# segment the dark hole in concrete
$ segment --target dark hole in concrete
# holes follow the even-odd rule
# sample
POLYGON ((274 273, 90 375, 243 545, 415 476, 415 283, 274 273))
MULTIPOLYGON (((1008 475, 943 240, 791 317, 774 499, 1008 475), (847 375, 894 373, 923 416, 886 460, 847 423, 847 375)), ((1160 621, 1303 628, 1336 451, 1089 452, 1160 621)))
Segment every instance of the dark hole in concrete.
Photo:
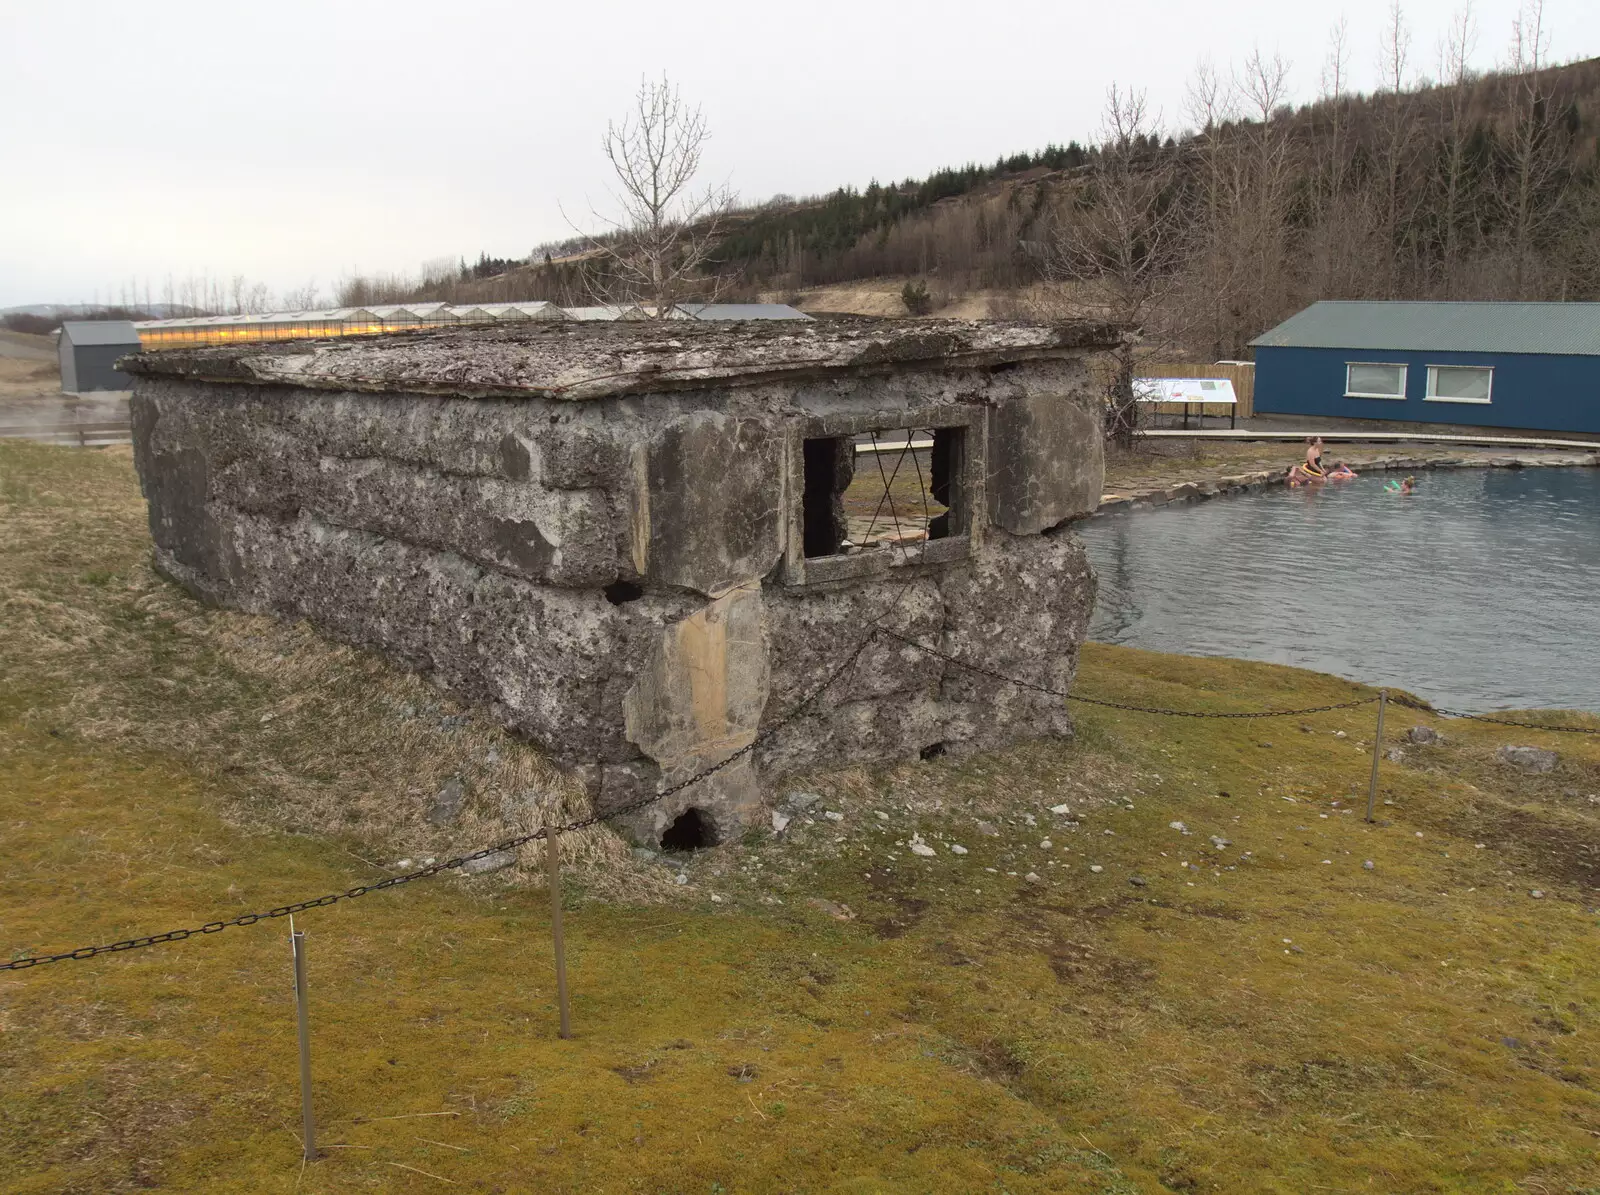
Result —
POLYGON ((603 591, 606 598, 612 605, 619 605, 640 599, 644 593, 642 586, 634 582, 623 580, 618 580, 604 587, 603 591))
POLYGON ((939 741, 928 745, 922 748, 919 753, 920 757, 923 761, 929 761, 944 756, 947 751, 946 743, 939 741))
POLYGON ((843 496, 851 481, 854 469, 854 451, 850 441, 842 437, 807 439, 803 445, 804 482, 802 499, 803 553, 805 557, 820 557, 838 554, 848 530, 843 504, 843 496))
POLYGON ((704 811, 691 806, 681 814, 662 835, 660 842, 661 849, 675 851, 695 850, 715 845, 716 837, 714 824, 704 811))
POLYGON ((960 485, 965 447, 964 428, 937 428, 932 431, 931 471, 930 488, 932 500, 948 509, 928 522, 928 539, 932 541, 965 532, 965 504, 960 485))

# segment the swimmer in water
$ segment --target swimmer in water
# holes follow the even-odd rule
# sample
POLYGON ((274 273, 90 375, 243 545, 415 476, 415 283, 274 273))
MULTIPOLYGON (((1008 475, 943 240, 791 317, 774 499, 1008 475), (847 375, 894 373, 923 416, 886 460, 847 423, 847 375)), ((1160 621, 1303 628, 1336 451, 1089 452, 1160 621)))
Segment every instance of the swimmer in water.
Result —
POLYGON ((1354 479, 1358 476, 1345 462, 1339 461, 1326 475, 1329 480, 1345 480, 1354 479))
POLYGON ((1323 451, 1323 444, 1321 436, 1306 438, 1307 444, 1304 463, 1301 467, 1303 473, 1312 478, 1319 478, 1325 476, 1325 471, 1322 465, 1321 459, 1323 451))
POLYGON ((1385 489, 1390 492, 1405 495, 1411 494, 1415 491, 1416 481, 1415 476, 1407 476, 1403 481, 1398 483, 1391 479, 1385 482, 1385 489))

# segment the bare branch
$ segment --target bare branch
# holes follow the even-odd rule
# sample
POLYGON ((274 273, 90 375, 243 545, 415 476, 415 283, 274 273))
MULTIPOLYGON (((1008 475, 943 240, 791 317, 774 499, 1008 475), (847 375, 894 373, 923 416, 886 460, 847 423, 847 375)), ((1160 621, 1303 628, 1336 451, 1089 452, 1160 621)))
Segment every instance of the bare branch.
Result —
POLYGON ((618 188, 612 196, 621 214, 610 218, 591 211, 610 231, 602 236, 584 238, 599 262, 598 273, 589 274, 595 298, 603 303, 623 299, 641 304, 656 319, 670 318, 675 304, 693 298, 712 301, 732 283, 712 268, 735 197, 725 185, 692 191, 710 133, 701 108, 688 106, 664 74, 660 81, 642 80, 631 111, 619 122, 609 122, 601 147, 615 174, 618 188))

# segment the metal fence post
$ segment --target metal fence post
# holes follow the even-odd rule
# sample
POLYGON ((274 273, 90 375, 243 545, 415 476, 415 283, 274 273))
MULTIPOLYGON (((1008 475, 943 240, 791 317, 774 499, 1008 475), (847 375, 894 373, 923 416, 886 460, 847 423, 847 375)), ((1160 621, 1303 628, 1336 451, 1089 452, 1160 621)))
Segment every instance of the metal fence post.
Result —
POLYGON ((314 1160, 318 1156, 315 1144, 315 1124, 312 1102, 309 1025, 308 1015, 304 932, 294 930, 292 916, 290 926, 297 1016, 303 1131, 304 1137, 303 1156, 306 1161, 314 1160))
POLYGON ((548 886, 550 891, 555 968, 559 1014, 559 1035, 561 1039, 570 1039, 570 1015, 565 964, 561 886, 559 864, 558 830, 553 826, 547 826, 545 846, 548 886))
POLYGON ((1382 746, 1384 719, 1387 701, 1387 689, 1380 690, 1371 770, 1369 782, 1369 790, 1366 814, 1366 821, 1370 823, 1374 822, 1374 810, 1377 791, 1379 764, 1382 746))

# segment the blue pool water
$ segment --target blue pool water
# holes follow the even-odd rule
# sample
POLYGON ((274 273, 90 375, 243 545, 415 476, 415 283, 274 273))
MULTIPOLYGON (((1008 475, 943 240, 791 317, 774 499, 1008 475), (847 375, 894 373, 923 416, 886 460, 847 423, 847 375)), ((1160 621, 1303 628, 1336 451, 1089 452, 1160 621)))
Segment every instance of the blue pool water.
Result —
POLYGON ((1600 711, 1600 468, 1423 470, 1415 495, 1385 493, 1382 474, 1310 490, 1277 489, 1196 504, 1094 518, 1078 527, 1101 579, 1091 638, 1168 652, 1237 657, 1304 667, 1374 684, 1400 686, 1442 706, 1473 711, 1544 706, 1600 711))

